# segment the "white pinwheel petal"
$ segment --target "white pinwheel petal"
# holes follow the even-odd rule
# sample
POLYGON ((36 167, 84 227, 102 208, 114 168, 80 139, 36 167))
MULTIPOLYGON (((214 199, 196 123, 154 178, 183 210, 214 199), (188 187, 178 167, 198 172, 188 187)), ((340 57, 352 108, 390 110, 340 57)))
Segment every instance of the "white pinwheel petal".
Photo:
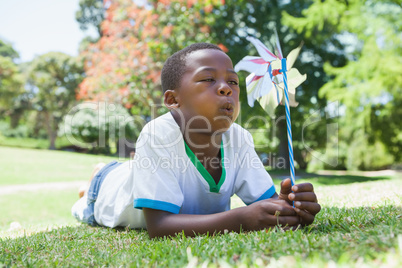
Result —
POLYGON ((252 37, 248 36, 250 37, 245 38, 249 41, 255 46, 259 54, 265 61, 269 62, 273 61, 277 59, 277 56, 274 55, 261 41, 253 37, 252 37))
MULTIPOLYGON (((288 72, 288 85, 290 89, 291 86, 294 90, 297 87, 306 80, 307 76, 306 74, 302 75, 301 75, 297 69, 293 68, 288 72)), ((295 94, 295 90, 291 91, 289 88, 289 91, 294 94, 295 94)))
POLYGON ((271 66, 272 70, 277 69, 282 69, 282 67, 281 60, 276 60, 272 62, 271 61, 271 66))
POLYGON ((272 91, 268 94, 263 96, 259 101, 260 104, 263 109, 267 112, 269 116, 274 118, 275 116, 275 110, 279 103, 278 100, 278 93, 280 101, 282 97, 282 93, 278 90, 276 86, 271 90, 272 91))
POLYGON ((252 81, 254 79, 255 75, 254 73, 249 73, 251 74, 247 76, 246 79, 246 85, 248 88, 248 86, 252 81))
POLYGON ((297 107, 299 103, 297 101, 296 103, 295 94, 289 93, 289 105, 292 107, 297 107))
POLYGON ((262 77, 256 76, 253 74, 249 75, 246 79, 247 87, 247 95, 248 103, 252 108, 254 105, 255 100, 259 99, 264 96, 268 94, 272 91, 273 87, 273 84, 271 79, 268 73, 262 77))
POLYGON ((258 81, 252 81, 247 87, 247 98, 249 106, 252 107, 254 106, 254 103, 257 98, 255 96, 256 89, 258 85, 258 81))
MULTIPOLYGON (((299 103, 295 101, 295 88, 292 88, 294 87, 288 85, 288 89, 289 105, 291 107, 297 107, 299 103)), ((278 91, 280 94, 279 93, 280 100, 279 104, 284 105, 285 105, 284 85, 283 83, 282 83, 278 85, 277 84, 278 91)))
POLYGON ((256 75, 263 76, 267 71, 268 67, 268 63, 264 63, 266 62, 261 58, 259 57, 255 57, 245 56, 241 61, 236 64, 234 68, 236 72, 243 70, 251 73, 255 73, 256 75))
POLYGON ((249 95, 255 100, 259 99, 261 96, 261 91, 262 85, 264 81, 264 77, 260 77, 257 81, 254 82, 254 80, 251 84, 255 85, 254 88, 254 89, 249 95))
POLYGON ((280 74, 273 77, 273 81, 276 85, 277 84, 283 83, 283 76, 284 75, 280 74))
POLYGON ((301 43, 298 47, 292 50, 288 55, 286 59, 287 61, 287 69, 290 70, 294 64, 300 52, 303 45, 303 43, 301 43))
POLYGON ((267 73, 268 74, 264 75, 263 80, 260 86, 260 91, 259 89, 260 94, 259 97, 261 97, 268 94, 272 89, 273 85, 270 75, 267 73))
POLYGON ((280 59, 284 58, 283 57, 283 55, 279 41, 278 34, 276 28, 274 28, 275 32, 276 40, 276 44, 277 54, 280 59))

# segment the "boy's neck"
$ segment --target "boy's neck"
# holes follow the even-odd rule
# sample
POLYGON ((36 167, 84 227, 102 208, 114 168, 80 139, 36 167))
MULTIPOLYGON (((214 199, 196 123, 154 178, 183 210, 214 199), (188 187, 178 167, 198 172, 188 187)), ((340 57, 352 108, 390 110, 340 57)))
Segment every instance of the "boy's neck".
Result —
POLYGON ((221 144, 222 139, 222 135, 216 135, 213 137, 204 133, 190 132, 192 133, 183 133, 183 136, 186 143, 191 150, 197 157, 202 164, 204 159, 210 159, 214 157, 218 157, 219 155, 221 144))
POLYGON ((212 136, 205 135, 204 133, 194 133, 194 132, 189 135, 183 135, 187 145, 191 150, 197 158, 214 180, 217 185, 220 180, 222 174, 221 155, 220 146, 222 139, 222 134, 214 136, 214 142, 211 141, 212 136), (190 141, 186 140, 186 136, 189 137, 190 141))
POLYGON ((187 122, 181 122, 182 117, 173 112, 172 113, 173 117, 180 128, 181 132, 186 143, 191 150, 197 157, 201 163, 205 166, 204 161, 206 159, 210 159, 220 157, 220 150, 222 139, 222 133, 218 133, 213 134, 202 131, 198 132, 193 129, 186 129, 187 122))

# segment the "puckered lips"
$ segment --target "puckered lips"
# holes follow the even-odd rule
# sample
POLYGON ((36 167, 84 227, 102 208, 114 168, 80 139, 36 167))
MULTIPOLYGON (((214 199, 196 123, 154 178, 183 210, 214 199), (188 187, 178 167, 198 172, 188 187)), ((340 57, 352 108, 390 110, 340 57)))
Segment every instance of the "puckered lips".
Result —
POLYGON ((224 115, 232 117, 234 113, 234 104, 230 102, 226 102, 220 107, 219 112, 223 115, 224 115))

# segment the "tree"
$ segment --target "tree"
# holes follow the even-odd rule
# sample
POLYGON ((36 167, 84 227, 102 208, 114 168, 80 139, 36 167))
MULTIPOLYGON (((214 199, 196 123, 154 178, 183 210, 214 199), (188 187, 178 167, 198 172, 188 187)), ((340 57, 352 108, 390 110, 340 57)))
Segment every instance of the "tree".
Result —
POLYGON ((95 28, 100 36, 102 35, 101 27, 101 23, 104 19, 105 10, 103 0, 80 0, 79 3, 80 9, 75 13, 76 21, 79 23, 81 30, 87 30, 91 27, 95 28))
POLYGON ((23 91, 23 78, 19 71, 18 66, 13 62, 11 58, 0 56, 0 106, 0 110, 7 110, 12 109, 13 100, 19 96, 23 91))
MULTIPOLYGON (((280 39, 285 54, 297 46, 303 40, 305 44, 296 66, 302 73, 307 73, 308 79, 298 90, 297 99, 301 104, 296 109, 292 109, 292 124, 296 160, 302 168, 306 167, 308 159, 306 145, 320 148, 325 147, 325 124, 315 124, 303 130, 310 139, 306 141, 302 141, 303 123, 315 110, 319 110, 326 106, 326 98, 318 96, 318 90, 329 78, 323 70, 324 61, 328 61, 335 66, 343 66, 346 61, 343 55, 343 45, 333 36, 332 28, 327 27, 319 37, 300 34, 283 22, 282 10, 293 16, 301 16, 301 11, 309 6, 312 2, 300 1, 277 1, 259 0, 250 2, 245 0, 231 1, 149 1, 151 2, 121 0, 112 2, 106 11, 105 19, 102 24, 102 37, 96 44, 90 45, 86 51, 82 53, 86 63, 87 76, 80 86, 79 98, 86 100, 108 99, 122 104, 134 114, 140 113, 147 117, 166 111, 162 109, 149 109, 152 105, 160 103, 161 95, 159 76, 164 60, 174 52, 192 43, 199 42, 210 42, 219 44, 226 50, 235 63, 255 49, 244 39, 248 35, 254 35, 265 43, 272 42, 274 28, 278 29, 280 39)), ((263 129, 268 134, 270 128, 277 128, 275 135, 265 137, 268 146, 258 149, 264 153, 279 148, 280 156, 287 160, 286 126, 283 119, 273 123, 262 109, 248 107, 244 89, 241 93, 242 108, 240 124, 249 128, 263 129), (261 120, 248 120, 254 115, 259 115, 261 120)), ((283 107, 278 109, 277 119, 281 119, 285 113, 283 107)), ((244 84, 240 87, 245 88, 244 84)))
POLYGON ((84 100, 105 100, 120 103, 128 109, 133 114, 141 114, 145 117, 160 114, 165 109, 160 105, 162 93, 160 85, 160 74, 163 64, 167 57, 177 50, 197 41, 208 41, 208 35, 209 27, 202 23, 200 11, 211 4, 197 4, 190 1, 153 1, 149 3, 142 1, 119 0, 110 2, 106 11, 105 19, 101 25, 102 35, 98 42, 90 45, 81 55, 85 62, 86 77, 80 85, 78 98, 84 100))
POLYGON ((134 147, 131 142, 136 140, 139 134, 139 130, 144 125, 141 119, 139 121, 131 116, 124 107, 110 103, 100 102, 89 102, 74 106, 65 117, 59 133, 66 136, 72 144, 81 147, 90 147, 93 152, 111 154, 110 148, 112 142, 116 143, 117 153, 119 156, 129 157, 131 151, 134 151, 134 147))
POLYGON ((382 168, 390 165, 394 161, 401 161, 402 131, 398 123, 401 112, 400 105, 402 101, 402 78, 401 74, 402 64, 401 32, 402 24, 402 7, 395 1, 361 1, 357 0, 343 1, 316 1, 304 12, 301 18, 287 17, 288 23, 307 36, 319 36, 323 29, 328 28, 334 29, 331 37, 348 44, 347 64, 343 66, 337 66, 327 61, 324 70, 333 78, 320 89, 320 96, 333 100, 340 100, 344 112, 339 120, 341 127, 341 142, 347 150, 344 165, 351 169, 365 169, 382 168))
POLYGON ((33 61, 28 72, 29 79, 28 83, 35 93, 33 104, 34 108, 44 116, 48 135, 50 142, 50 149, 55 149, 55 142, 59 125, 63 116, 71 107, 74 102, 76 95, 76 90, 82 79, 83 71, 81 63, 74 58, 66 54, 58 52, 51 52, 37 57, 33 61))
POLYGON ((10 128, 16 128, 24 109, 26 109, 26 102, 24 96, 25 91, 23 86, 24 84, 24 77, 21 72, 20 67, 13 61, 19 57, 18 53, 8 44, 1 40, 0 41, 0 115, 3 114, 10 116, 10 128))
MULTIPOLYGON (((318 90, 329 78, 323 69, 324 63, 328 61, 335 66, 343 66, 346 62, 343 53, 343 45, 333 37, 331 26, 324 28, 319 36, 306 36, 303 32, 298 33, 286 20, 285 13, 294 16, 301 16, 301 12, 310 6, 312 2, 295 0, 289 1, 269 1, 265 0, 247 1, 237 0, 239 1, 226 1, 224 5, 220 6, 211 12, 215 15, 210 19, 211 31, 214 41, 223 43, 228 49, 228 53, 236 64, 245 55, 257 54, 254 47, 244 38, 249 34, 256 37, 266 44, 273 44, 274 30, 277 29, 282 48, 285 55, 303 41, 304 45, 301 54, 295 64, 296 68, 307 75, 307 79, 297 90, 296 100, 301 104, 296 108, 291 108, 294 153, 295 159, 301 168, 306 168, 309 158, 308 147, 319 148, 325 147, 326 139, 325 133, 326 129, 325 122, 304 127, 304 123, 316 110, 322 113, 327 103, 326 98, 318 95, 318 90)), ((263 127, 267 129, 267 133, 273 133, 268 129, 276 129, 276 133, 268 137, 270 141, 276 140, 272 145, 266 148, 266 152, 278 149, 278 155, 288 163, 288 155, 284 106, 277 107, 276 118, 268 126, 260 125, 253 126, 259 128, 263 127)), ((267 116, 257 103, 255 107, 251 109, 247 104, 244 90, 241 95, 242 105, 242 117, 244 123, 252 115, 267 116)), ((241 88, 245 88, 245 84, 241 84, 241 88)))
POLYGON ((18 52, 15 51, 11 45, 7 43, 2 40, 0 40, 0 56, 9 58, 13 60, 17 58, 19 58, 19 56, 18 52))

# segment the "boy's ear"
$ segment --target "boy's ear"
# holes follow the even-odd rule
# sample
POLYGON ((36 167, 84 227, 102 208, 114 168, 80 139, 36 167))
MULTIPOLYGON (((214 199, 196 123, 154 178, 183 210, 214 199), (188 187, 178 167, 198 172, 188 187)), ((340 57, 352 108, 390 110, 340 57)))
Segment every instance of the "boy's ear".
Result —
POLYGON ((166 107, 170 110, 172 109, 176 109, 180 107, 177 96, 177 92, 174 90, 166 90, 164 94, 164 103, 166 107))

